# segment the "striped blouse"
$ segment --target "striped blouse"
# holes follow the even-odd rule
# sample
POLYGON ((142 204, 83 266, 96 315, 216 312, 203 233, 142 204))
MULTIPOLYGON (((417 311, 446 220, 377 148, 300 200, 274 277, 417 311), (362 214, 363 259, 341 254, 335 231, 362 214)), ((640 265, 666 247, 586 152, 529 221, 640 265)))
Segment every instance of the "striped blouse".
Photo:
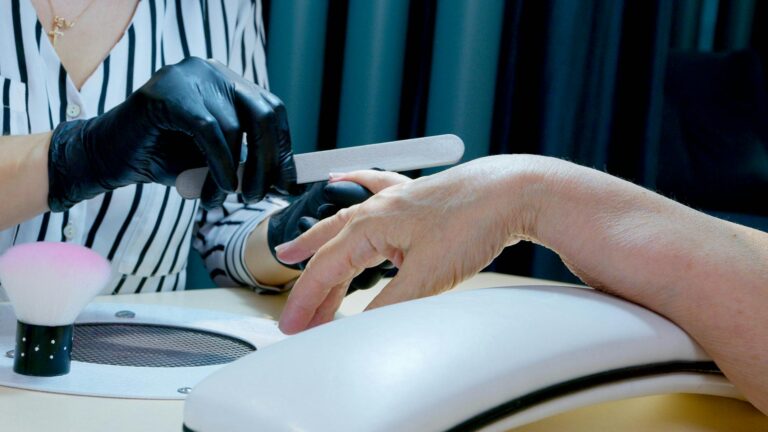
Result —
MULTIPOLYGON (((23 0, 0 0, 0 99, 2 106, 0 129, 3 135, 21 135, 52 130, 61 121, 87 118, 101 114, 118 104, 147 81, 157 69, 190 56, 217 59, 235 71, 263 86, 268 86, 265 62, 264 39, 260 0, 141 0, 126 31, 103 62, 78 90, 69 78, 38 19, 31 2, 23 0)), ((85 245, 107 258, 112 264, 114 277, 104 293, 132 293, 184 289, 187 255, 191 244, 200 251, 215 282, 221 286, 255 286, 256 282, 246 270, 243 260, 245 241, 250 231, 267 216, 286 204, 278 198, 270 197, 258 203, 245 205, 232 195, 221 209, 209 212, 199 209, 197 200, 183 200, 174 188, 154 183, 124 187, 81 203, 62 213, 44 213, 19 225, 0 232, 0 254, 15 244, 39 241, 63 241, 85 245)))

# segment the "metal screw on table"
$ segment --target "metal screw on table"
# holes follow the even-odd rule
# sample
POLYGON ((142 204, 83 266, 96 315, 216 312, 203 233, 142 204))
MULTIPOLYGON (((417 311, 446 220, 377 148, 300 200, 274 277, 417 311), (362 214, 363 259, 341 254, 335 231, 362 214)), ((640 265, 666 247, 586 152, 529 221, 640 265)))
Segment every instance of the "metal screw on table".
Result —
POLYGON ((191 393, 192 389, 191 387, 182 387, 176 390, 182 394, 187 394, 191 393))
POLYGON ((135 317, 135 312, 128 310, 122 310, 115 313, 115 317, 120 318, 130 319, 135 317))
POLYGON ((5 356, 9 358, 14 358, 15 351, 14 350, 10 350, 6 352, 5 356))

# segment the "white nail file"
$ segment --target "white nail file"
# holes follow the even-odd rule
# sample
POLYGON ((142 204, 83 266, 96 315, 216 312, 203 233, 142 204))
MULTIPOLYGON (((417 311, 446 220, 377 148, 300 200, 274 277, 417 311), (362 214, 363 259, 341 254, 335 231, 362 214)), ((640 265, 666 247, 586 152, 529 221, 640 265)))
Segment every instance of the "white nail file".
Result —
MULTIPOLYGON (((363 169, 378 168, 390 171, 405 171, 454 164, 460 160, 464 152, 464 145, 461 139, 455 135, 447 134, 428 137, 396 141, 294 155, 297 173, 297 183, 301 184, 327 180, 331 172, 346 172, 363 169)), ((182 172, 177 178, 176 187, 180 195, 187 199, 199 198, 209 168, 199 168, 182 172)), ((238 178, 242 179, 242 164, 238 171, 238 178)))

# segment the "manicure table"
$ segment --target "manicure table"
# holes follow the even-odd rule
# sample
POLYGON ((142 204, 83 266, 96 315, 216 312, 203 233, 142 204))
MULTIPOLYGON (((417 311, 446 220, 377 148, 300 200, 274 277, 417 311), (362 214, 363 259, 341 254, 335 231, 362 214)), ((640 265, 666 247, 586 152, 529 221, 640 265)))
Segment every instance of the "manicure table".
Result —
MULTIPOLYGON (((558 430, 581 431, 608 430, 636 431, 659 430, 682 432, 747 431, 768 430, 768 418, 746 402, 723 397, 683 394, 664 394, 602 403, 569 411, 514 429, 515 432, 533 432, 558 430)), ((184 402, 180 400, 150 400, 76 396, 33 391, 0 386, 0 430, 19 431, 77 430, 83 432, 110 430, 114 432, 155 431, 180 431, 182 427, 184 402)), ((170 306, 204 309, 273 319, 277 319, 287 295, 261 295, 242 289, 217 288, 177 292, 98 297, 94 302, 170 306)), ((551 285, 555 282, 491 273, 482 273, 454 288, 458 291, 489 287, 525 285, 551 285)), ((340 316, 354 315, 361 312, 368 303, 382 288, 387 281, 382 281, 372 289, 354 293, 346 298, 339 312, 340 316)))

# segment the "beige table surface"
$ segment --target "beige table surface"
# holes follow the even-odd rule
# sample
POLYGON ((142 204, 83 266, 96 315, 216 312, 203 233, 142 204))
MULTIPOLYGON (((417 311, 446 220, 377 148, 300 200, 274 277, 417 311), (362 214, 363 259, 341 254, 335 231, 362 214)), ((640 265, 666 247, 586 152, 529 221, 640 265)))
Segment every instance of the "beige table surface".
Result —
MULTIPOLYGON (((515 430, 521 432, 566 431, 632 431, 712 432, 768 431, 768 419, 746 402, 716 397, 692 395, 663 395, 601 404, 561 414, 515 430)), ((36 431, 120 432, 181 431, 183 401, 142 400, 73 396, 14 389, 0 386, 0 431, 36 431)), ((211 289, 168 293, 156 293, 98 297, 96 302, 155 304, 209 309, 277 318, 287 296, 266 296, 239 289, 211 289)), ((483 273, 461 284, 457 289, 469 289, 494 286, 547 284, 547 281, 489 273, 483 273)), ((381 284, 371 290, 355 293, 346 298, 339 313, 347 315, 360 312, 381 288, 381 284)))

